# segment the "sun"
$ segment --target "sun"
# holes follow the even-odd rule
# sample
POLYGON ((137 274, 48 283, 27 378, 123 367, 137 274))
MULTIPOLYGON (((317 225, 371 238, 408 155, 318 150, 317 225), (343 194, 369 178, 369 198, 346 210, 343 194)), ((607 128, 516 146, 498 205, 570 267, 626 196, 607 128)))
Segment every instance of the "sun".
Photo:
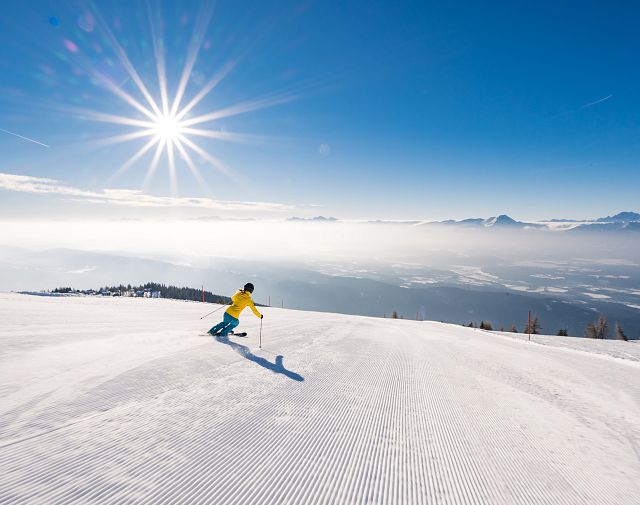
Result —
POLYGON ((95 14, 97 25, 106 37, 134 85, 132 94, 93 67, 89 72, 98 84, 122 100, 134 110, 127 116, 76 108, 69 108, 84 119, 110 123, 130 128, 129 132, 102 139, 100 145, 146 140, 142 146, 114 172, 110 179, 115 179, 136 164, 144 161, 146 168, 143 189, 148 187, 162 159, 167 161, 172 193, 177 191, 177 161, 186 166, 205 190, 207 185, 194 160, 206 163, 227 177, 235 178, 232 170, 215 156, 197 144, 195 138, 200 137, 228 142, 263 142, 263 138, 258 135, 247 135, 220 129, 205 128, 201 125, 215 123, 225 118, 284 103, 294 99, 294 94, 275 94, 199 114, 195 113, 198 106, 235 66, 235 60, 228 60, 210 79, 200 86, 195 95, 189 99, 185 96, 199 52, 204 40, 213 10, 213 3, 207 3, 197 22, 188 48, 184 65, 174 93, 170 97, 165 61, 164 43, 159 29, 164 23, 149 11, 153 49, 156 66, 159 95, 154 96, 130 60, 126 52, 96 9, 95 14))
POLYGON ((176 117, 175 115, 167 114, 158 117, 156 122, 152 129, 158 141, 163 141, 166 143, 176 144, 179 140, 180 136, 185 133, 184 128, 181 123, 176 117))

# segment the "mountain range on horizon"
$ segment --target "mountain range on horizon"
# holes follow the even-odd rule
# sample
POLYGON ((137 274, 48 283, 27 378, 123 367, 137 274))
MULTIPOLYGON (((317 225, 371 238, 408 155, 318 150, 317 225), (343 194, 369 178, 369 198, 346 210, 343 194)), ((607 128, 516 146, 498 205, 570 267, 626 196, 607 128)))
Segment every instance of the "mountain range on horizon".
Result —
MULTIPOLYGON (((502 214, 486 218, 468 218, 460 220, 425 221, 409 220, 392 221, 388 220, 372 220, 366 222, 370 224, 399 224, 425 226, 441 225, 463 227, 522 229, 543 229, 558 231, 597 231, 615 231, 619 230, 640 231, 640 213, 629 211, 623 211, 611 216, 594 219, 579 220, 554 218, 537 222, 515 220, 507 214, 502 214)), ((290 222, 297 222, 332 223, 342 221, 338 218, 321 216, 306 218, 294 216, 286 220, 290 222)))
POLYGON ((577 230, 604 231, 627 230, 640 231, 640 213, 628 211, 624 211, 614 215, 590 220, 579 221, 575 220, 555 219, 536 222, 532 222, 518 221, 505 214, 500 215, 487 218, 472 218, 460 220, 449 220, 423 223, 427 225, 437 224, 463 226, 472 226, 488 228, 496 227, 499 228, 527 228, 536 229, 577 230), (560 226, 564 223, 566 226, 560 226))

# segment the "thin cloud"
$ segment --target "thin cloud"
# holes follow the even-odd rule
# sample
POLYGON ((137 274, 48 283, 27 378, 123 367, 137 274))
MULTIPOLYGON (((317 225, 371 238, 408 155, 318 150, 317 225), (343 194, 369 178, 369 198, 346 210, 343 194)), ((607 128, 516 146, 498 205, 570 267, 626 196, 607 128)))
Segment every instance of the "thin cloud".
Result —
POLYGON ((603 102, 606 101, 612 97, 614 95, 609 95, 605 97, 604 97, 593 102, 588 103, 582 106, 581 108, 583 109, 603 102))
POLYGON ((196 197, 177 197, 157 196, 146 194, 139 190, 119 189, 105 189, 101 191, 88 191, 64 185, 53 179, 4 173, 0 173, 0 189, 16 192, 40 194, 53 194, 66 196, 75 201, 86 203, 108 204, 133 207, 155 207, 167 208, 176 207, 209 209, 233 211, 265 211, 270 212, 287 211, 293 209, 291 205, 268 202, 230 201, 196 197))

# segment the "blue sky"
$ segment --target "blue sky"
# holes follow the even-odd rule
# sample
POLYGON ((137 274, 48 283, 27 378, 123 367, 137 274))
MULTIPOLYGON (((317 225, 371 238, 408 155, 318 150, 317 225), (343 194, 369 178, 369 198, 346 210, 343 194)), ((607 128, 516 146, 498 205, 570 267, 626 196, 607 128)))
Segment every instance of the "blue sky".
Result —
POLYGON ((209 4, 194 2, 29 2, 4 7, 0 15, 0 129, 0 200, 0 212, 10 219, 74 216, 229 215, 268 217, 320 214, 359 219, 434 219, 476 217, 507 213, 521 219, 598 217, 622 210, 638 210, 640 137, 637 52, 640 45, 635 24, 640 10, 633 2, 395 2, 217 2, 205 28, 209 4), (120 47, 158 105, 161 100, 151 26, 165 59, 168 96, 176 94, 194 32, 201 35, 198 56, 187 79, 182 106, 216 76, 225 76, 184 118, 188 120, 215 111, 244 110, 197 126, 220 135, 238 134, 233 142, 184 134, 229 169, 226 175, 196 151, 190 156, 201 177, 199 182, 176 150, 175 187, 171 185, 166 150, 159 158, 156 172, 142 188, 156 146, 116 177, 112 175, 153 136, 110 145, 100 144, 105 138, 141 131, 141 127, 94 120, 99 113, 146 121, 150 119, 113 92, 114 87, 151 109, 115 47, 120 47), (5 132, 14 133, 50 146, 45 147, 5 132))

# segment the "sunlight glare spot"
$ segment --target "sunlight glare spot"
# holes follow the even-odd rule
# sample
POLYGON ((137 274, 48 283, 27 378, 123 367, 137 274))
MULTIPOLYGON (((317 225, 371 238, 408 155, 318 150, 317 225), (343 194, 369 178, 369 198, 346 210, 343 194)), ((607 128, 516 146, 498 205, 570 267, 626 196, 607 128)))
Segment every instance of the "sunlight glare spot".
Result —
POLYGON ((158 118, 153 129, 158 138, 167 142, 168 143, 174 143, 180 135, 182 131, 181 125, 174 115, 167 115, 158 118))

